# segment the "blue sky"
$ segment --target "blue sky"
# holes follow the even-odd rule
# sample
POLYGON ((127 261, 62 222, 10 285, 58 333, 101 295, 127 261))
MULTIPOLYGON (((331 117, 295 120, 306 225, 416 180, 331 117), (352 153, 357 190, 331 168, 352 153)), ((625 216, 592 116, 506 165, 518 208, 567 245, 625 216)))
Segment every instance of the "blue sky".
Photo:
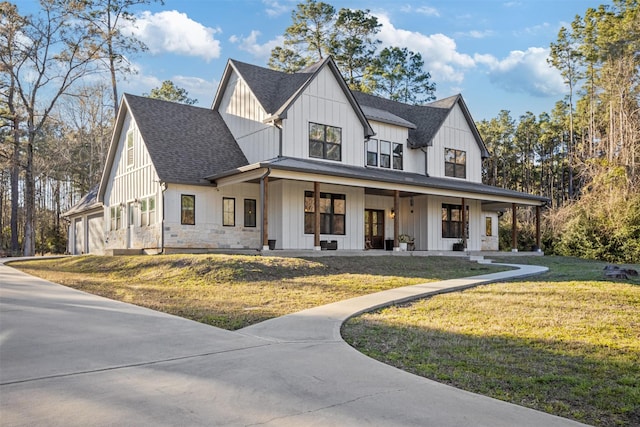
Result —
MULTIPOLYGON (((490 119, 503 109, 510 111, 515 119, 529 110, 537 115, 544 111, 551 112, 556 101, 565 97, 566 88, 559 73, 546 64, 550 43, 555 41, 561 26, 569 26, 577 14, 582 16, 588 7, 595 7, 608 1, 576 0, 463 0, 434 1, 353 0, 349 1, 327 1, 336 8, 369 9, 383 26, 378 36, 384 46, 404 46, 421 54, 436 86, 436 96, 440 99, 461 92, 475 120, 490 119)), ((147 93, 164 80, 170 80, 187 90, 192 98, 197 98, 200 106, 210 106, 228 57, 266 67, 271 48, 281 43, 280 38, 291 21, 291 12, 299 1, 293 0, 165 0, 164 5, 152 4, 136 8, 137 28, 131 30, 148 45, 149 51, 129 58, 139 72, 120 83, 120 91, 136 94, 147 93)), ((17 5, 22 13, 34 11, 37 6, 37 0, 18 0, 17 5)))

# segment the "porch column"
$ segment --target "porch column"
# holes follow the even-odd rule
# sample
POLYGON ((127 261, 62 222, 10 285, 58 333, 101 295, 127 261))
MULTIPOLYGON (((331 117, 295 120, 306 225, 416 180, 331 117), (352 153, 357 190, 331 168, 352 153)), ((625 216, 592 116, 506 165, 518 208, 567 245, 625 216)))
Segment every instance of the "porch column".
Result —
POLYGON ((268 185, 269 177, 265 176, 262 180, 261 193, 262 191, 262 243, 263 247, 262 250, 265 251, 269 250, 268 241, 268 185))
POLYGON ((394 190, 394 214, 395 212, 394 219, 394 246, 393 251, 399 251, 399 220, 400 216, 399 207, 400 206, 399 199, 399 190, 394 190))
POLYGON ((462 209, 462 232, 463 248, 466 249, 467 247, 467 238, 466 231, 467 225, 466 227, 467 222, 466 209, 466 201, 464 197, 461 199, 462 209))
POLYGON ((515 203, 512 203, 512 252, 518 252, 517 243, 517 207, 515 203))
POLYGON ((541 238, 540 219, 540 214, 541 210, 540 206, 536 206, 536 241, 537 251, 540 252, 541 250, 541 238))
POLYGON ((321 219, 320 212, 320 186, 319 182, 314 182, 314 250, 321 250, 320 241, 320 217, 321 219))

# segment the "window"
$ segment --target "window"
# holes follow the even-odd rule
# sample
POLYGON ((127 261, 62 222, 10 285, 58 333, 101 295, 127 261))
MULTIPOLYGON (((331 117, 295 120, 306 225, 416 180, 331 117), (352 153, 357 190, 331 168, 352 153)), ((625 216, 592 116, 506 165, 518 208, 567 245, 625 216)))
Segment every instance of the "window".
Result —
POLYGON ((244 227, 256 227, 256 199, 244 199, 244 227))
POLYGON ((380 167, 387 168, 391 168, 391 143, 388 141, 384 141, 380 140, 380 167))
POLYGON ((121 213, 122 215, 121 207, 118 205, 110 207, 111 225, 111 230, 117 230, 121 228, 122 224, 122 220, 121 213))
POLYGON ((366 142, 367 149, 366 158, 366 166, 378 166, 378 141, 375 139, 371 139, 366 142))
POLYGON ((326 159, 330 160, 341 161, 341 128, 325 125, 313 123, 309 123, 309 157, 326 159))
POLYGON ((195 225, 195 195, 181 195, 181 224, 186 225, 195 225))
POLYGON ((492 218, 490 217, 485 217, 485 235, 488 237, 492 236, 492 218))
MULTIPOLYGON (((346 200, 345 195, 340 194, 320 193, 320 233, 324 234, 345 235, 346 200)), ((304 207, 305 209, 305 234, 314 234, 315 226, 315 216, 314 191, 305 191, 304 207)))
POLYGON ((143 226, 153 225, 155 222, 155 197, 153 196, 141 200, 140 202, 141 218, 140 225, 143 226))
POLYGON ((223 198, 223 226, 235 226, 235 198, 223 198))
POLYGON ((445 176, 450 177, 462 178, 466 178, 466 152, 464 151, 446 148, 445 149, 445 176))
POLYGON ((403 144, 393 143, 393 169, 400 170, 404 169, 403 168, 403 144))
MULTIPOLYGON (((462 238, 462 225, 463 221, 462 212, 462 208, 460 205, 442 204, 442 238, 462 238)), ((468 213, 468 206, 467 211, 468 213)))
POLYGON ((133 130, 131 130, 127 132, 127 137, 126 135, 127 143, 126 147, 127 149, 126 153, 127 159, 127 167, 132 166, 134 163, 134 135, 133 130))

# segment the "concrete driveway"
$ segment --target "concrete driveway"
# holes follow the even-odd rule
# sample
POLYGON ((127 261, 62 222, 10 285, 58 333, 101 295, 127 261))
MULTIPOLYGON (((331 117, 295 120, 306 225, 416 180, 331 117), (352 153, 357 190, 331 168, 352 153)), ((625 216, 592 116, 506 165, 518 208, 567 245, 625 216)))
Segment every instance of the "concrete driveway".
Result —
POLYGON ((235 332, 226 331, 173 316, 91 295, 32 277, 0 264, 0 426, 252 426, 256 425, 275 426, 578 426, 575 422, 460 390, 413 375, 370 359, 351 348, 340 338, 339 327, 344 319, 369 307, 510 277, 541 272, 540 267, 525 267, 521 270, 397 289, 324 306, 261 323, 235 332))

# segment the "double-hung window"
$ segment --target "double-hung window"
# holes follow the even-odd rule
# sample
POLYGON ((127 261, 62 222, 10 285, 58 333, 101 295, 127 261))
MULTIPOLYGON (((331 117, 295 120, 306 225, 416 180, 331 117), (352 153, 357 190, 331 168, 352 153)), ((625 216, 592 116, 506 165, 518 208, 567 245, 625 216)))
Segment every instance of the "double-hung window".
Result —
POLYGON ((122 210, 120 205, 115 205, 117 206, 112 206, 110 209, 111 225, 111 230, 117 230, 121 228, 122 224, 122 210))
POLYGON ((393 143, 393 169, 400 170, 404 169, 403 168, 403 144, 393 143))
POLYGON ((223 200, 223 226, 235 226, 235 198, 228 198, 224 197, 223 200))
POLYGON ((244 199, 244 227, 256 227, 257 220, 256 209, 256 199, 244 199))
POLYGON ((366 157, 366 166, 378 166, 378 139, 369 139, 366 143, 367 150, 366 157))
POLYGON ((309 123, 309 157, 318 158, 337 161, 341 161, 341 144, 342 140, 341 135, 341 128, 315 123, 309 123))
POLYGON ((140 210, 141 216, 140 225, 143 226, 153 225, 155 222, 155 196, 150 197, 146 198, 140 200, 140 210))
POLYGON ((380 140, 380 167, 385 168, 391 168, 391 142, 380 140))
POLYGON ((181 197, 181 224, 186 225, 195 225, 195 195, 186 195, 182 194, 181 197))
MULTIPOLYGON (((340 194, 320 193, 320 234, 345 235, 346 199, 344 194, 340 194)), ((315 214, 314 191, 305 191, 304 207, 305 209, 305 234, 314 234, 315 226, 315 214)))
POLYGON ((445 176, 449 177, 462 178, 466 178, 466 153, 465 151, 447 148, 445 148, 445 176))

